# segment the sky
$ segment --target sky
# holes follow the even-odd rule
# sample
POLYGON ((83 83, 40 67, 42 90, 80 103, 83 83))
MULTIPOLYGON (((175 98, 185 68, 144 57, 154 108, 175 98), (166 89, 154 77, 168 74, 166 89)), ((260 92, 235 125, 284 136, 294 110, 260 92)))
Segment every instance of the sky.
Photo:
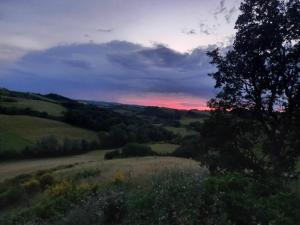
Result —
POLYGON ((240 0, 88 0, 0 0, 0 87, 23 91, 46 93, 54 92, 71 98, 126 103, 127 104, 152 105, 182 109, 206 109, 206 101, 215 95, 214 82, 207 74, 216 70, 205 53, 217 46, 223 48, 231 44, 234 34, 234 24, 239 12, 240 0))

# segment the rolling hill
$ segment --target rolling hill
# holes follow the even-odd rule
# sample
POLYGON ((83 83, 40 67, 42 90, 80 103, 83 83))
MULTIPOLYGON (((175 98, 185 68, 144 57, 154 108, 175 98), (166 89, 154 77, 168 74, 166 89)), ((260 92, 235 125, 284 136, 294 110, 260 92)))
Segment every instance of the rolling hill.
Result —
POLYGON ((75 127, 65 123, 53 120, 29 116, 17 115, 0 115, 0 146, 4 149, 19 150, 25 147, 34 144, 38 140, 46 136, 54 136, 61 141, 65 138, 76 139, 83 139, 91 141, 96 139, 97 137, 96 133, 85 129, 75 127))

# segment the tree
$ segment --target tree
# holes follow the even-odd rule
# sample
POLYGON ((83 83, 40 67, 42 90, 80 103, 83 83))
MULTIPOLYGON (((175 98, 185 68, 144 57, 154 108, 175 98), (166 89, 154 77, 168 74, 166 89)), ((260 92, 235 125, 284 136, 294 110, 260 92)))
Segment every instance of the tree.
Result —
POLYGON ((240 5, 241 14, 236 22, 235 28, 237 31, 234 43, 231 49, 222 53, 218 48, 207 54, 213 59, 211 63, 217 65, 217 72, 210 74, 216 81, 215 87, 220 90, 216 97, 209 102, 210 107, 221 110, 235 112, 251 112, 255 120, 264 132, 261 159, 264 163, 265 170, 273 174, 280 175, 293 171, 296 159, 299 155, 299 151, 296 147, 297 139, 300 140, 299 132, 295 137, 296 122, 299 118, 300 104, 300 4, 298 0, 285 1, 281 0, 246 0, 240 5))

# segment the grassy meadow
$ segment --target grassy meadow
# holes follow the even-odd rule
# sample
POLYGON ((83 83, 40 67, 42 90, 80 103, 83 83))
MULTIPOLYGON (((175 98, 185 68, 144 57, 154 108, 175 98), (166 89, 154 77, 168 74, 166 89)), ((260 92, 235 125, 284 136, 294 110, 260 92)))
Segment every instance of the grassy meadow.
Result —
POLYGON ((55 102, 45 101, 32 99, 14 98, 10 98, 12 99, 16 101, 17 102, 0 102, 0 106, 5 107, 14 107, 22 109, 29 108, 32 110, 40 112, 45 112, 52 116, 61 117, 66 110, 66 108, 59 104, 53 103, 55 102))
POLYGON ((155 152, 164 154, 166 153, 170 153, 174 152, 175 149, 179 147, 179 145, 167 143, 154 143, 149 145, 154 152, 155 150, 155 152))
POLYGON ((195 118, 189 117, 185 117, 181 119, 180 122, 181 125, 186 126, 190 124, 190 123, 197 122, 203 123, 205 119, 206 118, 195 118))
POLYGON ((185 127, 178 127, 166 126, 168 127, 164 127, 168 130, 175 133, 176 134, 181 135, 183 137, 191 135, 196 135, 199 133, 196 131, 192 130, 185 127))
POLYGON ((40 139, 47 136, 54 136, 61 141, 65 138, 76 139, 80 139, 93 140, 97 138, 97 136, 94 132, 80 128, 74 127, 68 124, 61 122, 47 119, 28 116, 16 115, 0 115, 0 144, 3 149, 15 150, 19 150, 29 145, 33 144, 40 139))

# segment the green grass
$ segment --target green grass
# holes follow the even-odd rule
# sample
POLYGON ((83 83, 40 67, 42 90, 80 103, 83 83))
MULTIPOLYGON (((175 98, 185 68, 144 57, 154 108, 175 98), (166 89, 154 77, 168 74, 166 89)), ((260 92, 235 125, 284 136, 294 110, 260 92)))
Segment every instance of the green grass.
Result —
POLYGON ((175 149, 179 147, 179 145, 172 144, 166 143, 157 143, 149 145, 152 149, 154 151, 158 153, 170 153, 174 152, 175 149))
POLYGON ((5 179, 14 177, 22 174, 26 174, 33 173, 38 171, 51 169, 60 167, 64 168, 64 166, 70 165, 74 166, 78 166, 84 163, 89 163, 103 161, 104 159, 104 154, 108 151, 101 150, 97 150, 99 151, 94 151, 79 155, 62 157, 56 158, 34 159, 29 159, 18 161, 0 162, 0 181, 5 179))
POLYGON ((46 101, 38 100, 27 99, 17 98, 11 98, 17 100, 17 102, 0 102, 0 106, 7 107, 13 107, 25 109, 23 108, 29 108, 35 111, 42 112, 47 112, 49 115, 54 116, 61 116, 64 114, 62 113, 66 111, 66 108, 62 106, 61 105, 46 101))
POLYGON ((178 127, 166 126, 168 127, 164 127, 168 130, 175 133, 176 134, 178 134, 184 137, 185 136, 191 135, 195 135, 199 133, 198 132, 191 130, 188 129, 184 127, 178 127))
POLYGON ((296 171, 299 172, 300 172, 300 158, 296 163, 296 171))
POLYGON ((19 150, 29 145, 34 144, 38 140, 46 136, 54 136, 61 141, 65 138, 76 139, 84 139, 89 141, 97 139, 97 134, 91 131, 75 127, 62 122, 46 119, 28 116, 21 116, 1 115, 0 113, 0 146, 4 149, 15 150, 19 150))
POLYGON ((191 124, 190 123, 196 122, 200 122, 200 123, 204 122, 205 118, 194 118, 184 117, 186 118, 182 118, 180 121, 181 125, 185 125, 184 126, 191 124))
POLYGON ((174 168, 178 169, 185 168, 198 168, 199 166, 197 162, 193 160, 173 157, 150 157, 132 158, 109 160, 104 160, 104 155, 108 150, 99 150, 79 155, 55 158, 37 159, 31 159, 18 161, 4 162, 0 163, 0 181, 20 175, 34 173, 43 170, 47 170, 56 168, 54 173, 56 177, 63 178, 71 178, 77 175, 83 171, 101 171, 95 178, 94 176, 94 183, 110 182, 118 171, 124 173, 128 178, 141 177, 145 175, 154 174, 158 171, 174 168))
POLYGON ((88 181, 92 183, 96 183, 100 184, 108 182, 112 182, 115 176, 120 173, 124 175, 125 180, 131 180, 133 181, 137 178, 142 178, 153 175, 161 171, 164 171, 172 169, 180 170, 181 169, 198 169, 200 168, 199 164, 195 161, 190 159, 186 159, 173 157, 140 157, 121 159, 109 160, 105 160, 98 158, 97 160, 85 163, 81 163, 69 168, 54 171, 54 175, 62 179, 67 179, 74 176, 82 171, 101 171, 95 176, 90 178, 88 181))

